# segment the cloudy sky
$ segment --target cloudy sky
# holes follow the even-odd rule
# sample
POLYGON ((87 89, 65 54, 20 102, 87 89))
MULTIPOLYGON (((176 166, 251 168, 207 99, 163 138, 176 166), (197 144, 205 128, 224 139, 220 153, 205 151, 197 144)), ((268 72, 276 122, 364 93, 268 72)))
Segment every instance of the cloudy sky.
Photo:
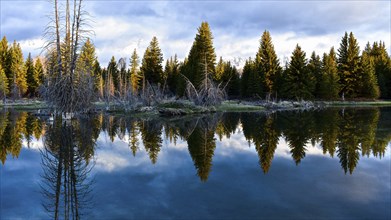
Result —
MULTIPOLYGON (((198 28, 202 21, 206 21, 210 24, 214 38, 214 44, 217 55, 230 60, 241 58, 254 57, 258 47, 261 34, 265 29, 270 31, 276 51, 281 61, 287 60, 297 43, 307 52, 308 57, 313 50, 320 54, 329 50, 331 46, 339 47, 339 42, 345 31, 352 31, 358 39, 361 49, 365 46, 366 42, 384 40, 389 52, 391 41, 391 1, 367 1, 363 0, 333 1, 322 0, 306 1, 271 0, 267 1, 210 1, 204 0, 178 1, 96 0, 86 0, 84 4, 92 19, 91 25, 95 35, 91 37, 97 49, 97 54, 101 65, 105 66, 113 54, 116 58, 123 57, 129 58, 134 48, 142 55, 153 36, 157 36, 165 58, 172 56, 176 53, 181 60, 188 54, 198 28)), ((6 35, 9 41, 15 40, 20 42, 25 56, 30 52, 34 55, 38 55, 44 42, 42 36, 45 27, 49 20, 47 16, 52 12, 51 2, 44 0, 15 1, 11 0, 0 0, 1 6, 1 36, 6 35)))

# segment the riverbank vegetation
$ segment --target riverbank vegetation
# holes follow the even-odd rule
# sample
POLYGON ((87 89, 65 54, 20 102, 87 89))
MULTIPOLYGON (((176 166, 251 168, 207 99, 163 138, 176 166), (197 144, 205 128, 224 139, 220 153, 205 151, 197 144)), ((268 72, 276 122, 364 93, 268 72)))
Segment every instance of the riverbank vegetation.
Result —
POLYGON ((214 48, 212 30, 207 22, 202 22, 187 57, 180 61, 175 54, 164 61, 157 37, 153 37, 141 58, 137 50, 129 51, 130 59, 123 57, 117 60, 114 55, 106 66, 101 64, 95 52, 95 47, 83 28, 86 20, 80 0, 73 3, 66 2, 64 12, 56 6, 58 1, 54 1, 55 6, 53 22, 45 36, 49 39, 45 49, 45 56, 32 58, 30 53, 25 61, 20 45, 15 41, 10 45, 5 35, 0 42, 0 95, 4 103, 23 98, 37 98, 45 100, 50 107, 62 112, 89 112, 93 107, 92 103, 97 101, 104 102, 107 111, 116 106, 128 111, 140 106, 156 106, 168 100, 189 100, 198 106, 218 106, 225 100, 233 99, 240 100, 260 100, 276 102, 280 100, 313 100, 334 101, 391 99, 391 60, 383 41, 368 43, 361 52, 357 40, 352 32, 343 34, 338 50, 332 47, 329 52, 321 55, 312 52, 309 58, 299 45, 296 45, 288 62, 282 64, 276 54, 270 33, 266 29, 262 34, 258 50, 254 47, 255 57, 247 59, 243 68, 239 69, 221 57, 217 58, 214 48), (58 17, 58 13, 64 13, 65 17, 58 17))

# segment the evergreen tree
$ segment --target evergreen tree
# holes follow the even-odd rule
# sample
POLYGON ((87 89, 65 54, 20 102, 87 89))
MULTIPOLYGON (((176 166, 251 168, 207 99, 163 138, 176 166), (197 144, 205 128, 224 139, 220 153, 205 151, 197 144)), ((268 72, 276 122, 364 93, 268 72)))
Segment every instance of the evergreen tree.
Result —
POLYGON ((139 62, 139 57, 138 57, 136 49, 135 48, 131 57, 130 64, 130 78, 132 90, 134 94, 136 94, 140 87, 140 82, 141 78, 139 68, 138 70, 139 62))
POLYGON ((153 37, 152 40, 149 45, 144 54, 141 67, 141 74, 144 78, 145 76, 145 81, 153 85, 162 84, 163 80, 163 68, 162 64, 163 60, 163 55, 160 48, 159 47, 158 42, 156 37, 153 37))
POLYGON ((8 90, 8 80, 5 74, 4 69, 3 70, 1 63, 0 66, 0 97, 2 97, 5 101, 6 95, 7 95, 9 91, 8 90))
POLYGON ((38 80, 38 86, 39 86, 43 84, 45 80, 45 77, 44 68, 40 58, 37 58, 35 62, 34 68, 35 72, 35 76, 38 80))
POLYGON ((254 61, 253 61, 250 57, 248 61, 247 59, 243 69, 241 84, 241 95, 244 97, 253 97, 261 94, 261 86, 260 82, 259 75, 256 69, 256 65, 254 61))
POLYGON ((361 69, 361 81, 360 96, 366 98, 371 98, 375 99, 379 97, 380 93, 376 78, 374 66, 372 57, 370 57, 369 51, 367 52, 364 51, 361 57, 360 65, 361 69))
MULTIPOLYGON (((5 75, 6 75, 7 79, 7 83, 8 82, 10 78, 9 63, 9 49, 8 42, 5 36, 4 36, 0 42, 0 65, 1 65, 5 75)), ((9 89, 9 87, 7 87, 7 92, 9 89)))
POLYGON ((93 74, 94 78, 95 90, 96 91, 98 92, 98 95, 101 99, 103 96, 104 79, 102 75, 103 74, 102 71, 99 61, 96 59, 93 66, 93 74))
POLYGON ((114 87, 114 92, 117 91, 119 91, 119 86, 120 82, 119 77, 119 73, 117 65, 117 63, 114 56, 112 56, 112 57, 107 68, 107 75, 106 83, 108 83, 108 80, 111 80, 114 87))
POLYGON ((277 56, 273 46, 272 39, 269 32, 265 30, 263 33, 258 51, 256 55, 256 63, 258 71, 259 72, 262 85, 264 92, 269 95, 276 92, 278 90, 275 88, 276 80, 277 76, 281 70, 277 56))
POLYGON ((10 66, 10 73, 9 82, 11 85, 10 90, 12 97, 17 98, 21 97, 27 90, 26 71, 24 67, 24 63, 22 51, 19 43, 15 43, 17 42, 15 40, 9 51, 8 56, 9 54, 10 66))
POLYGON ((198 90, 202 81, 204 77, 205 63, 206 61, 207 68, 209 73, 215 77, 215 72, 216 56, 215 51, 213 45, 213 37, 208 22, 202 22, 199 28, 192 46, 188 56, 188 59, 185 65, 182 69, 182 74, 187 77, 190 81, 196 88, 198 90))
POLYGON ((240 93, 240 87, 239 74, 236 68, 237 67, 232 66, 230 62, 228 61, 224 61, 222 61, 221 57, 216 69, 216 77, 218 74, 218 79, 216 79, 218 83, 220 83, 222 87, 224 87, 227 94, 227 95, 232 97, 234 96, 238 96, 240 93))
POLYGON ((336 59, 336 55, 333 46, 328 54, 325 53, 323 56, 322 63, 321 75, 319 83, 319 90, 317 93, 319 98, 321 99, 334 100, 338 98, 339 86, 339 79, 336 59))
POLYGON ((311 57, 308 63, 308 68, 309 74, 313 76, 316 81, 315 80, 314 97, 319 98, 320 96, 320 85, 322 82, 322 62, 318 54, 317 56, 314 50, 311 55, 311 57))
POLYGON ((221 56, 220 57, 220 58, 216 66, 214 78, 217 82, 221 82, 221 79, 224 73, 224 64, 225 64, 221 56))
POLYGON ((28 57, 25 63, 26 76, 27 80, 27 96, 32 97, 37 95, 38 89, 39 79, 37 75, 36 74, 34 65, 33 60, 31 57, 31 53, 29 53, 28 57))
POLYGON ((387 52, 384 42, 379 41, 381 42, 374 42, 370 52, 370 55, 373 59, 374 63, 375 73, 377 78, 380 91, 381 98, 390 99, 391 97, 391 59, 387 52))
POLYGON ((170 92, 174 94, 178 93, 177 92, 177 82, 179 77, 179 64, 177 58, 177 56, 176 53, 173 59, 172 57, 168 60, 167 61, 165 69, 165 74, 167 77, 167 86, 170 92))
POLYGON ((92 43, 89 38, 88 38, 86 42, 84 44, 81 49, 80 55, 79 55, 77 63, 76 70, 79 74, 82 73, 92 76, 93 76, 94 72, 94 65, 96 60, 97 60, 95 52, 95 47, 92 43))
POLYGON ((351 31, 349 35, 345 32, 345 34, 340 44, 340 48, 338 50, 338 66, 341 88, 340 92, 343 97, 354 98, 358 96, 358 92, 360 85, 360 72, 359 63, 360 65, 359 47, 357 41, 351 31))
POLYGON ((301 50, 301 48, 298 44, 292 54, 291 59, 288 70, 286 75, 285 94, 287 94, 287 98, 294 99, 309 99, 313 97, 314 82, 315 80, 309 72, 307 66, 306 56, 305 52, 301 50))

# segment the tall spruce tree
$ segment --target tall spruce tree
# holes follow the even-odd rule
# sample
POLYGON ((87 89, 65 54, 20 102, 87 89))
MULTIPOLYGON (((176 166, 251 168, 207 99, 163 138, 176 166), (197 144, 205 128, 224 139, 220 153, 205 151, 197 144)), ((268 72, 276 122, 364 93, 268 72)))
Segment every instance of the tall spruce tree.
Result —
POLYGON ((373 59, 370 55, 370 49, 369 47, 368 51, 364 51, 362 54, 360 62, 361 73, 360 80, 361 80, 359 93, 360 97, 366 98, 370 98, 375 99, 379 97, 380 93, 376 78, 374 65, 373 60, 373 59))
POLYGON ((336 61, 336 57, 334 49, 332 47, 329 54, 325 53, 323 54, 322 59, 322 64, 320 80, 318 85, 319 90, 317 93, 317 98, 324 100, 333 100, 338 98, 339 88, 339 82, 338 71, 336 61))
POLYGON ((162 67, 163 59, 163 55, 160 48, 159 47, 158 41, 156 37, 153 37, 149 45, 144 54, 141 67, 140 69, 141 71, 141 75, 144 77, 145 81, 153 85, 161 84, 162 86, 163 78, 163 65, 162 67))
POLYGON ((108 82, 111 81, 114 88, 114 92, 119 91, 119 86, 120 82, 119 77, 119 73, 116 60, 114 56, 112 56, 112 57, 107 68, 107 75, 105 81, 106 83, 110 83, 108 82))
POLYGON ((265 30, 262 35, 259 48, 256 57, 256 63, 258 71, 259 72, 262 85, 264 92, 269 95, 276 92, 277 90, 275 87, 276 81, 276 77, 281 70, 277 56, 273 46, 272 39, 269 32, 265 30))
MULTIPOLYGON (((6 75, 7 79, 7 83, 8 82, 10 78, 9 63, 9 57, 10 59, 8 52, 9 54, 9 49, 8 42, 6 36, 4 36, 0 42, 0 65, 1 65, 5 75, 6 75)), ((7 92, 9 89, 8 84, 7 86, 7 92)))
POLYGON ((320 85, 322 82, 322 62, 318 54, 317 56, 314 50, 311 55, 311 57, 308 63, 308 69, 309 73, 313 76, 315 80, 315 84, 314 93, 313 92, 314 97, 319 98, 320 96, 319 91, 320 93, 320 85))
POLYGON ((38 86, 42 85, 45 81, 45 74, 43 65, 40 58, 37 58, 35 62, 34 68, 35 72, 35 77, 38 78, 38 86))
POLYGON ((103 97, 103 93, 104 81, 102 74, 102 69, 98 60, 96 59, 93 66, 93 75, 94 77, 95 91, 99 92, 98 93, 98 97, 102 98, 103 97))
POLYGON ((28 57, 25 63, 26 76, 27 80, 27 92, 26 94, 28 97, 32 97, 37 96, 39 81, 39 79, 37 75, 36 74, 33 60, 31 56, 31 53, 29 53, 28 57))
POLYGON ((19 43, 15 43, 17 42, 15 40, 14 42, 10 49, 8 54, 10 62, 10 69, 9 83, 11 84, 10 88, 11 96, 14 98, 20 98, 27 90, 26 71, 24 67, 24 63, 23 54, 19 43))
POLYGON ((179 76, 180 78, 179 71, 179 65, 176 53, 173 59, 173 57, 170 57, 169 61, 168 59, 167 61, 165 69, 165 74, 167 77, 167 86, 169 90, 172 94, 176 94, 177 92, 177 83, 179 76))
POLYGON ((381 41, 379 42, 374 42, 370 52, 370 55, 373 59, 374 64, 375 72, 377 78, 380 91, 381 98, 387 99, 391 99, 391 57, 388 55, 385 44, 385 43, 381 41))
POLYGON ((319 91, 317 92, 318 96, 318 98, 323 99, 330 100, 334 100, 338 98, 339 88, 339 79, 336 59, 336 55, 333 46, 330 50, 329 54, 324 53, 323 56, 322 61, 322 65, 320 81, 318 81, 319 91))
POLYGON ((260 76, 256 68, 256 64, 250 57, 246 62, 243 69, 241 84, 241 95, 244 97, 255 97, 261 95, 261 91, 260 76))
POLYGON ((96 60, 97 60, 95 51, 95 47, 92 43, 89 38, 87 40, 82 47, 81 50, 80 54, 78 58, 76 66, 76 70, 79 74, 82 73, 92 76, 93 76, 94 72, 94 65, 96 60))
POLYGON ((208 22, 202 22, 199 28, 192 46, 188 56, 187 62, 185 64, 184 68, 182 68, 182 74, 187 77, 194 86, 199 89, 201 83, 204 77, 205 63, 206 62, 207 69, 210 74, 215 77, 216 54, 213 45, 213 37, 208 22))
POLYGON ((287 96, 287 98, 294 99, 309 99, 313 98, 313 91, 315 83, 315 79, 309 72, 307 66, 306 54, 298 44, 292 54, 291 59, 288 70, 286 75, 285 86, 285 93, 287 96))
POLYGON ((351 31, 348 37, 347 31, 341 41, 340 46, 338 50, 338 67, 340 80, 341 88, 340 94, 344 97, 351 98, 355 98, 358 96, 360 84, 360 70, 359 63, 360 65, 359 47, 357 41, 351 31))
POLYGON ((136 49, 134 49, 130 61, 130 78, 132 90, 133 93, 136 94, 140 87, 141 79, 139 68, 139 57, 138 57, 136 49))
POLYGON ((8 93, 8 79, 5 74, 4 69, 3 70, 1 63, 0 66, 0 96, 3 100, 4 102, 8 93))

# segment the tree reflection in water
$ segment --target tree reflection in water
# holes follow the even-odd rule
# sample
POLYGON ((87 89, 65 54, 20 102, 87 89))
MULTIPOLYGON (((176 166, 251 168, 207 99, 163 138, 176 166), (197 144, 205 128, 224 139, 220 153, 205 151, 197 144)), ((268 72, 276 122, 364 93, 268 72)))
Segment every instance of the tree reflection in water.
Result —
POLYGON ((94 153, 95 142, 100 130, 95 130, 97 121, 93 118, 89 119, 82 118, 78 120, 64 121, 60 118, 57 118, 52 125, 48 125, 44 140, 44 147, 41 151, 42 165, 43 170, 41 187, 45 200, 44 207, 51 217, 55 219, 80 219, 91 206, 91 198, 90 194, 92 181, 89 175, 94 163, 91 159, 94 153))
MULTIPOLYGON (((60 208, 68 215, 73 215, 72 209, 79 209, 83 199, 78 195, 88 191, 87 175, 91 168, 90 161, 95 153, 95 143, 101 132, 107 133, 112 141, 119 139, 128 141, 130 152, 136 157, 141 144, 153 164, 157 163, 164 139, 175 144, 180 140, 187 143, 189 153, 193 161, 197 173, 202 181, 206 181, 212 168, 212 163, 217 143, 225 137, 229 139, 239 128, 248 142, 253 145, 258 155, 261 170, 265 173, 270 171, 276 150, 281 140, 285 140, 289 147, 291 156, 296 165, 299 165, 312 145, 318 144, 323 154, 337 157, 344 172, 352 174, 359 161, 360 157, 368 157, 372 155, 380 158, 384 157, 387 147, 391 140, 391 108, 331 108, 320 111, 304 111, 298 112, 290 111, 267 114, 261 113, 221 113, 181 117, 151 119, 145 120, 138 118, 96 115, 98 116, 79 118, 73 121, 57 122, 52 125, 47 125, 41 120, 26 112, 0 112, 0 158, 4 166, 7 156, 18 158, 24 139, 29 147, 33 137, 37 139, 44 135, 44 148, 42 152, 43 164, 47 183, 48 198, 54 198, 53 208, 55 216, 59 216, 60 208), (60 200, 63 195, 68 196, 60 200)), ((74 214, 80 214, 74 210, 74 214)))

